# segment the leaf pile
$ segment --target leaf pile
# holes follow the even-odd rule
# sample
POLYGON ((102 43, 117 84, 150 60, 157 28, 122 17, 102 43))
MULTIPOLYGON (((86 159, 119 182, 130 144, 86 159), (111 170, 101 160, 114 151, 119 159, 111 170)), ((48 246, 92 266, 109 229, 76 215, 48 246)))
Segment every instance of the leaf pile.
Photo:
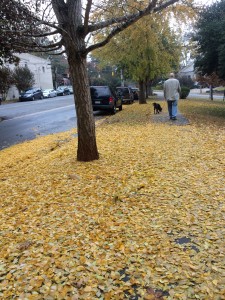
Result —
MULTIPOLYGON (((43 137, 0 151, 0 199, 0 299, 72 299, 103 300, 116 299, 207 299, 218 300, 225 299, 225 263, 224 259, 225 239, 225 151, 224 119, 217 123, 198 123, 196 119, 188 126, 151 123, 152 105, 139 105, 135 104, 124 107, 123 111, 109 117, 97 127, 97 138, 100 155, 100 160, 87 163, 76 162, 76 139, 71 132, 43 137)), ((180 104, 183 110, 198 104, 190 101, 180 104)))

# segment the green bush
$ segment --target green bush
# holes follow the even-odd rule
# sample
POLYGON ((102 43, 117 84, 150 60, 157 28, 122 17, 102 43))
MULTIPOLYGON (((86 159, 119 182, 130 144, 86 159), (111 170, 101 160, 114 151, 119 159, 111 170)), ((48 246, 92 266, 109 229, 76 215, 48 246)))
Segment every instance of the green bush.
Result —
POLYGON ((181 86, 181 90, 180 97, 182 99, 186 99, 190 92, 190 88, 189 88, 185 86, 181 86))
POLYGON ((161 84, 159 85, 157 85, 152 88, 155 90, 163 90, 163 85, 161 84))

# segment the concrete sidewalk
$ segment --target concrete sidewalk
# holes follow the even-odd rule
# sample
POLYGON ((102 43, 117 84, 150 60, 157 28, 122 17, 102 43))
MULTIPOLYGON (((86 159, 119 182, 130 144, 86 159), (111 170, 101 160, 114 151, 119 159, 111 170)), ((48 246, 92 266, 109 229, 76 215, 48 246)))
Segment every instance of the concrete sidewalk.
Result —
MULTIPOLYGON (((167 104, 166 105, 166 109, 163 109, 162 113, 151 115, 151 120, 155 123, 165 123, 169 125, 174 125, 183 126, 188 125, 190 124, 189 120, 180 113, 178 109, 177 120, 170 120, 169 115, 167 108, 167 104)), ((160 103, 161 102, 162 104, 162 102, 166 103, 165 101, 162 93, 158 93, 157 95, 157 99, 156 101, 160 103)), ((178 102, 178 106, 179 108, 179 100, 178 102)))
POLYGON ((184 117, 181 113, 178 112, 177 116, 177 120, 170 120, 169 117, 168 113, 165 112, 161 112, 163 113, 151 115, 151 120, 155 123, 165 123, 169 125, 176 125, 181 126, 190 125, 190 123, 188 119, 184 117))

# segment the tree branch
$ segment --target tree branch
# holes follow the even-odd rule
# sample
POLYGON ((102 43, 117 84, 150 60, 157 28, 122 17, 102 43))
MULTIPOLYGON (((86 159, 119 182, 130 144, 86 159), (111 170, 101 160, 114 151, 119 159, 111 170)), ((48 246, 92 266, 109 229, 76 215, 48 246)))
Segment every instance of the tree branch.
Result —
POLYGON ((90 12, 92 4, 92 0, 88 0, 85 12, 84 23, 84 36, 86 36, 88 32, 88 25, 90 12))
POLYGON ((116 18, 113 18, 109 20, 103 22, 99 22, 98 24, 88 26, 88 33, 90 33, 118 23, 124 22, 126 23, 128 19, 129 25, 129 26, 137 21, 144 16, 149 14, 152 12, 158 12, 179 1, 180 0, 169 0, 164 3, 159 5, 160 6, 156 6, 158 1, 159 0, 152 0, 150 4, 143 10, 139 10, 139 12, 137 13, 124 16, 116 18))
POLYGON ((7 33, 16 34, 20 34, 24 36, 25 37, 35 37, 33 38, 40 37, 44 37, 51 36, 57 34, 61 33, 57 30, 50 32, 43 33, 37 34, 27 34, 25 33, 29 30, 11 30, 5 29, 7 30, 1 29, 1 33, 7 33))
POLYGON ((150 14, 152 12, 158 12, 175 3, 179 1, 180 0, 170 0, 156 7, 157 1, 158 0, 153 0, 148 6, 147 8, 143 10, 138 12, 138 13, 127 16, 125 16, 118 18, 114 18, 105 22, 102 22, 96 25, 90 26, 89 25, 89 29, 91 28, 90 32, 101 29, 110 25, 120 22, 124 20, 125 22, 113 29, 109 35, 102 41, 93 45, 89 46, 86 50, 84 54, 86 55, 88 53, 107 44, 114 36, 136 22, 141 18, 146 15, 150 14))

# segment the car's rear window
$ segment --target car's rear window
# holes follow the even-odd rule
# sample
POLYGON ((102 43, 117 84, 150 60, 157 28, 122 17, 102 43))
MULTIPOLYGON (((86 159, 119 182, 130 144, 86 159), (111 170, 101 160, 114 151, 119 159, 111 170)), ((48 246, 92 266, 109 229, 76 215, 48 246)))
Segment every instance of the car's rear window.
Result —
POLYGON ((129 94, 129 89, 125 88, 117 88, 117 92, 120 92, 123 96, 129 94))
POLYGON ((96 98, 99 97, 104 96, 108 96, 109 94, 109 88, 107 87, 91 87, 91 96, 96 98))

